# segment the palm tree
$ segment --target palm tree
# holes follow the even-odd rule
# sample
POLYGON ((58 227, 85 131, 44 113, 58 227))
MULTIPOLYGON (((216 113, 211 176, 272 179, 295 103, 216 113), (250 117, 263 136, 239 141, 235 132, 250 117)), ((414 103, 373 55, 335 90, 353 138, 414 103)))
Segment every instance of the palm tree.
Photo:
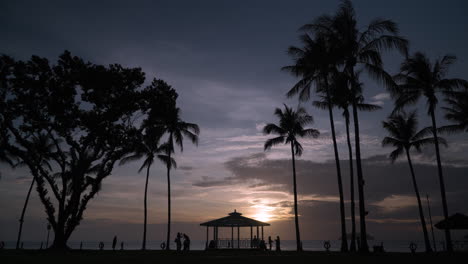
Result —
MULTIPOLYGON (((193 123, 188 123, 182 120, 180 116, 180 109, 174 106, 172 110, 171 108, 161 119, 161 127, 168 135, 168 140, 167 144, 166 153, 168 160, 172 160, 171 154, 175 152, 174 143, 180 147, 181 153, 183 150, 183 140, 186 136, 193 144, 198 145, 198 136, 200 132, 199 126, 193 123)), ((169 162, 165 165, 167 166, 168 198, 168 225, 166 243, 166 249, 170 251, 170 240, 171 218, 171 190, 170 171, 173 166, 173 163, 169 162)))
POLYGON ((288 52, 294 61, 293 65, 283 67, 282 69, 291 73, 297 77, 301 78, 290 90, 287 94, 288 98, 299 94, 299 101, 306 101, 310 99, 310 90, 312 85, 315 85, 316 91, 327 102, 325 107, 328 111, 331 129, 337 176, 338 189, 340 200, 341 236, 342 237, 341 252, 347 252, 348 250, 343 189, 342 181, 339 154, 336 140, 336 136, 333 113, 333 104, 331 103, 330 80, 333 76, 338 74, 336 53, 334 51, 334 47, 323 38, 317 37, 313 39, 307 34, 303 34, 300 38, 304 47, 301 48, 293 46, 289 47, 288 52))
MULTIPOLYGON (((381 54, 384 50, 396 49, 406 55, 407 49, 408 41, 398 35, 398 26, 392 20, 378 19, 374 19, 368 26, 364 27, 364 31, 360 31, 357 26, 356 16, 352 3, 348 0, 343 0, 337 12, 332 16, 325 15, 318 18, 312 23, 304 25, 302 29, 327 39, 328 42, 333 43, 334 51, 340 59, 339 65, 343 67, 344 71, 349 77, 349 85, 351 92, 357 95, 359 88, 359 79, 356 73, 358 67, 362 67, 370 76, 380 81, 390 88, 394 88, 394 83, 391 77, 383 68, 383 64, 381 54)), ((355 145, 358 185, 361 241, 360 250, 363 252, 368 252, 367 234, 365 218, 367 213, 365 209, 364 188, 364 180, 361 161, 360 139, 357 101, 353 99, 352 106, 355 135, 355 145)))
MULTIPOLYGON (((51 141, 50 137, 45 134, 41 134, 33 137, 29 143, 29 144, 34 145, 33 149, 37 150, 37 162, 52 171, 52 168, 49 162, 49 160, 53 157, 54 153, 52 152, 55 147, 55 143, 51 141)), ((34 175, 29 187, 25 201, 19 221, 20 223, 17 238, 16 249, 19 249, 21 244, 21 238, 24 219, 26 211, 29 201, 32 190, 36 180, 34 175)), ((14 167, 26 165, 22 162, 15 164, 14 167)))
POLYGON ((279 119, 279 124, 267 124, 262 131, 267 135, 272 134, 279 136, 267 140, 264 145, 264 151, 271 149, 273 146, 281 144, 290 144, 291 149, 293 173, 294 210, 295 216, 296 240, 297 251, 302 251, 300 236, 298 216, 297 193, 296 179, 295 160, 295 155, 300 156, 303 150, 302 145, 298 142, 298 137, 311 137, 315 138, 319 136, 319 131, 311 128, 304 128, 304 126, 313 123, 313 117, 307 114, 304 108, 300 107, 295 111, 284 104, 284 111, 279 108, 276 108, 274 113, 279 119))
POLYGON ((167 144, 160 145, 160 140, 164 133, 157 128, 156 129, 146 128, 146 134, 141 134, 138 138, 134 143, 134 150, 132 154, 122 159, 120 163, 122 165, 126 163, 144 158, 143 165, 139 168, 138 173, 139 173, 146 168, 146 176, 144 196, 144 226, 143 233, 142 250, 146 250, 147 217, 147 194, 149 178, 150 169, 154 162, 156 158, 163 162, 166 166, 169 162, 175 168, 176 164, 174 159, 169 159, 168 155, 160 154, 166 152, 167 144))
POLYGON ((441 108, 445 110, 445 118, 448 120, 453 122, 454 124, 442 127, 441 129, 451 132, 468 132, 468 89, 465 89, 461 91, 451 91, 446 94, 445 102, 450 106, 441 108))
MULTIPOLYGON (((390 135, 383 139, 382 144, 384 146, 392 146, 396 148, 391 152, 390 157, 392 163, 405 152, 412 177, 412 181, 418 204, 420 219, 424 237, 426 252, 432 252, 421 201, 415 174, 410 156, 410 151, 413 146, 419 153, 422 147, 428 144, 434 144, 436 140, 432 137, 424 137, 428 134, 431 134, 431 128, 426 128, 417 132, 417 120, 415 112, 408 114, 401 112, 402 113, 392 115, 388 117, 388 120, 383 122, 383 126, 390 135)), ((438 137, 438 141, 445 144, 445 140, 438 137)))
MULTIPOLYGON (((333 105, 343 110, 342 114, 345 119, 346 134, 349 158, 350 176, 350 183, 351 217, 352 226, 351 237, 350 251, 355 252, 356 250, 356 225, 355 218, 354 175, 353 156, 349 125, 350 123, 350 116, 349 107, 352 103, 353 99, 357 101, 357 108, 361 111, 375 111, 381 109, 381 107, 376 105, 364 103, 364 98, 360 94, 356 99, 355 97, 343 82, 346 82, 346 75, 342 74, 338 74, 334 79, 331 90, 332 96, 331 100, 333 105)), ((313 105, 319 108, 324 109, 329 108, 329 103, 327 99, 322 97, 322 101, 314 101, 313 105)), ((361 83, 359 87, 363 87, 361 83)))
MULTIPOLYGON (((400 73, 395 76, 395 81, 399 84, 397 89, 393 92, 396 98, 395 103, 395 112, 400 111, 404 106, 415 104, 423 96, 426 100, 428 108, 428 114, 431 118, 432 124, 432 130, 434 141, 437 163, 444 217, 447 221, 448 215, 448 211, 446 197, 445 186, 441 161, 437 131, 438 130, 435 116, 435 112, 438 101, 437 94, 451 92, 453 89, 468 85, 466 80, 454 78, 449 79, 445 77, 450 66, 456 61, 456 57, 451 55, 446 55, 441 59, 436 61, 432 64, 429 59, 424 53, 417 52, 412 56, 408 57, 400 66, 400 73)), ((445 233, 447 248, 449 252, 453 251, 451 240, 451 235, 449 229, 445 229, 445 233)))

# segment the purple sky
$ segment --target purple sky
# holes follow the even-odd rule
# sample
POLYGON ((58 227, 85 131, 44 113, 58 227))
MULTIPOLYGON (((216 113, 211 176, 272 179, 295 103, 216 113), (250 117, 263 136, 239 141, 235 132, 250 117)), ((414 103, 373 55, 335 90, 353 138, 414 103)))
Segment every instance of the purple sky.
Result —
MULTIPOLYGON (((2 1, 0 21, 0 52, 23 60, 34 54, 54 59, 65 49, 95 63, 118 63, 130 67, 142 67, 150 81, 153 77, 162 78, 177 89, 184 120, 199 124, 201 129, 199 147, 189 146, 175 156, 180 167, 173 174, 173 217, 177 230, 191 234, 196 239, 204 239, 204 230, 198 223, 224 216, 235 209, 247 216, 271 222, 265 233, 293 239, 293 224, 291 220, 292 182, 288 148, 282 146, 263 154, 263 144, 266 138, 260 132, 265 123, 274 122, 273 110, 285 103, 297 107, 297 99, 285 99, 285 94, 296 80, 279 69, 291 62, 286 53, 288 45, 297 45, 298 28, 321 14, 330 13, 336 9, 338 1, 102 1, 2 1)), ((381 111, 361 114, 362 149, 367 196, 369 232, 378 239, 421 239, 415 200, 406 163, 402 161, 391 165, 386 157, 390 150, 382 148, 380 143, 384 134, 380 122, 392 111, 392 102, 384 89, 364 76, 366 101, 383 106, 381 111)), ((468 4, 464 1, 354 1, 360 28, 376 17, 391 18, 399 24, 402 34, 410 40, 411 52, 422 50, 433 58, 450 53, 458 55, 458 61, 450 71, 450 76, 468 78, 468 38, 466 33, 468 4)), ((335 239, 339 237, 339 212, 337 190, 328 119, 325 112, 304 104, 316 121, 313 126, 323 133, 319 139, 304 141, 304 153, 297 165, 300 200, 299 212, 303 239, 335 239)), ((104 181, 102 191, 90 204, 83 220, 71 240, 95 240, 117 234, 125 240, 140 240, 142 227, 144 175, 137 173, 140 162, 115 168, 112 176, 104 181)), ((467 134, 447 137, 449 148, 442 149, 449 209, 450 213, 468 213, 465 202, 468 198, 468 138, 467 134)), ((25 195, 31 179, 27 169, 10 170, 1 164, 2 176, 0 183, 0 240, 14 240, 25 195)), ((151 170, 149 201, 149 240, 160 240, 164 238, 166 215, 166 183, 163 165, 157 164, 151 170)), ((433 150, 427 148, 423 154, 415 155, 415 168, 421 192, 431 196, 433 218, 438 221, 442 213, 433 150)), ((45 214, 36 193, 33 193, 24 228, 24 240, 42 240, 45 232, 45 214)), ((340 157, 347 157, 343 122, 340 111, 335 111, 340 157)), ((385 55, 385 66, 390 73, 396 73, 402 57, 393 53, 385 55)), ((347 203, 346 213, 349 217, 348 165, 345 159, 342 163, 347 203)), ((429 125, 424 103, 419 103, 420 127, 429 125)), ((438 238, 442 240, 442 233, 437 231, 438 238)), ((440 124, 447 123, 439 117, 440 124)))

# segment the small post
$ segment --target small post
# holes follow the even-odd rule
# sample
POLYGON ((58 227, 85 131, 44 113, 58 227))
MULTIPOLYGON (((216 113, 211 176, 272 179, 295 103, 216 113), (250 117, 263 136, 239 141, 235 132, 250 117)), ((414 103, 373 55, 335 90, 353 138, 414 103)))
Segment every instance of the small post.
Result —
POLYGON ((51 229, 51 225, 49 224, 47 224, 47 237, 46 244, 46 248, 48 248, 49 238, 50 231, 51 229))
POLYGON ((234 239, 234 226, 231 226, 231 248, 234 248, 234 243, 233 245, 234 239))
POLYGON ((256 232, 257 234, 256 235, 258 241, 259 238, 259 226, 256 227, 256 232))

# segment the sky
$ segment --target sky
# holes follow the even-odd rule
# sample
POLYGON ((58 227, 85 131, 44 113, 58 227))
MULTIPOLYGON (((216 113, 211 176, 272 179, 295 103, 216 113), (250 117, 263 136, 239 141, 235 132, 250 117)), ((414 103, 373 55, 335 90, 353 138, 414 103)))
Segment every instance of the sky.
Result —
MULTIPOLYGON (((172 187, 174 231, 186 232, 194 239, 204 239, 205 231, 199 223, 225 216, 234 209, 246 216, 271 223, 265 230, 266 234, 293 240, 292 181, 289 147, 283 145, 265 153, 262 145, 267 138, 261 132, 265 123, 276 122, 273 111, 284 103, 294 107, 298 106, 297 98, 287 99, 285 94, 297 80, 279 69, 292 63, 286 52, 289 45, 298 45, 299 27, 320 15, 334 13, 340 1, 20 1, 0 1, 0 52, 24 60, 34 54, 54 60, 65 50, 92 62, 102 64, 118 63, 128 67, 141 67, 146 74, 146 84, 154 78, 162 78, 179 92, 178 104, 186 121, 199 124, 201 131, 198 147, 185 144, 184 152, 175 155, 179 168, 172 173, 172 187)), ((363 75, 365 99, 369 102, 383 106, 381 111, 360 114, 361 138, 366 201, 368 216, 368 232, 378 240, 422 240, 408 166, 402 159, 391 165, 387 157, 391 150, 380 146, 385 133, 380 122, 391 112, 393 105, 389 94, 377 83, 363 75)), ((458 56, 458 62, 450 69, 449 77, 468 78, 468 37, 466 33, 468 5, 467 1, 354 1, 359 27, 363 27, 376 17, 392 19, 398 23, 401 34, 410 40, 410 52, 423 51, 433 59, 449 53, 458 56)), ((340 236, 338 192, 327 112, 312 107, 310 103, 301 103, 315 119, 313 126, 321 132, 320 138, 303 140, 304 153, 297 163, 300 223, 302 239, 336 239, 340 236)), ((81 223, 70 240, 98 240, 116 235, 125 240, 140 241, 142 232, 144 175, 137 173, 141 161, 122 166, 116 166, 111 176, 104 180, 102 191, 90 203, 81 223)), ((468 213, 465 202, 468 198, 468 135, 447 135, 449 147, 442 149, 449 213, 468 213)), ((2 177, 0 181, 0 240, 15 240, 19 216, 31 178, 28 170, 21 168, 13 170, 1 165, 2 177)), ((151 169, 149 192, 149 240, 164 240, 167 209, 165 171, 161 163, 151 169)), ((434 223, 441 219, 442 211, 433 148, 427 148, 420 154, 414 153, 415 170, 422 196, 429 195, 434 223)), ((46 223, 44 209, 34 191, 26 216, 23 240, 44 240, 46 223)), ((350 231, 349 174, 344 124, 340 111, 335 110, 335 118, 345 191, 347 227, 350 231)), ((385 68, 393 75, 403 59, 398 53, 385 53, 385 68)), ((421 128, 430 124, 424 102, 417 104, 421 128)), ((437 121, 447 125, 439 108, 437 121)), ((443 233, 436 230, 437 239, 443 239, 443 233)), ((455 231, 455 237, 465 235, 455 231)))

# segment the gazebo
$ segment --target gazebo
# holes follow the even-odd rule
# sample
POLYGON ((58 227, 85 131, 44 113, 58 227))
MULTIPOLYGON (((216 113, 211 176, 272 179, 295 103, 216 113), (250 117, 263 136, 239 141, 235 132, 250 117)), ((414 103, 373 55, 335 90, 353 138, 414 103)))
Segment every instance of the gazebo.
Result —
POLYGON ((256 227, 256 236, 257 240, 260 239, 260 232, 259 227, 261 227, 261 240, 264 240, 264 226, 270 226, 270 224, 253 219, 242 216, 243 215, 235 210, 231 214, 230 212, 228 216, 200 224, 200 226, 206 226, 206 248, 239 248, 250 248, 254 247, 253 227, 256 227), (231 227, 231 239, 220 239, 218 235, 219 233, 218 231, 219 227, 231 227), (240 235, 240 227, 250 227, 250 240, 246 239, 241 240, 240 235), (213 237, 212 242, 209 241, 209 227, 213 227, 213 237), (237 226, 237 243, 236 247, 234 245, 234 230, 237 226))

